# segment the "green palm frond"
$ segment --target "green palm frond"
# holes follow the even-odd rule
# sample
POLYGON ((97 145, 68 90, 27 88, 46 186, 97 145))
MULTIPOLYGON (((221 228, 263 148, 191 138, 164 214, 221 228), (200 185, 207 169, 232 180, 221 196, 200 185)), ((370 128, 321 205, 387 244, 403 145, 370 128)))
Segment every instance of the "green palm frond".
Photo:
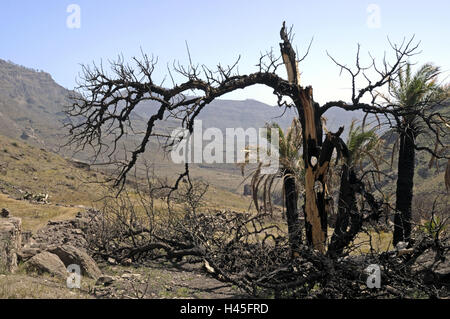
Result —
POLYGON ((400 69, 398 75, 398 81, 393 81, 390 85, 391 93, 399 106, 407 108, 422 106, 422 103, 427 101, 441 93, 440 87, 437 82, 437 77, 440 73, 440 68, 430 63, 425 64, 413 75, 411 69, 411 64, 407 63, 405 67, 400 69))
POLYGON ((376 129, 372 129, 365 132, 361 126, 356 127, 355 125, 356 121, 355 120, 351 123, 347 145, 349 152, 349 161, 355 163, 362 161, 364 157, 371 153, 380 143, 380 139, 376 132, 376 129))
MULTIPOLYGON (((251 173, 251 185, 253 196, 253 201, 258 212, 260 208, 259 199, 259 191, 262 191, 262 198, 263 204, 262 206, 265 211, 272 211, 272 207, 271 196, 275 178, 284 178, 287 176, 294 176, 296 182, 299 187, 304 176, 302 161, 302 155, 300 152, 302 145, 303 139, 300 121, 295 117, 289 128, 288 128, 285 133, 277 123, 267 123, 265 126, 267 130, 267 136, 264 137, 271 143, 273 138, 271 129, 273 128, 278 129, 279 147, 279 172, 271 175, 261 174, 261 163, 259 163, 257 168, 251 173)), ((243 174, 246 163, 240 165, 243 174)), ((247 148, 246 148, 247 153, 253 151, 247 148)))

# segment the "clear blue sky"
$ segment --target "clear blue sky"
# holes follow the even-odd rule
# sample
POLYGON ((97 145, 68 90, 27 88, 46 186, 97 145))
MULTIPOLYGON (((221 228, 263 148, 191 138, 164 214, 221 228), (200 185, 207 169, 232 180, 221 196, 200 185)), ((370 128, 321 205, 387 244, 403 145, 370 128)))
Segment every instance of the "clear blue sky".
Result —
MULTIPOLYGON (((357 43, 361 43, 363 55, 369 50, 378 58, 388 49, 387 35, 394 43, 414 34, 421 43, 422 54, 414 58, 413 62, 423 63, 431 61, 441 66, 448 76, 450 68, 449 58, 450 4, 448 0, 410 1, 265 1, 233 0, 221 1, 205 0, 173 1, 57 0, 1 0, 0 5, 0 58, 49 72, 58 83, 68 88, 73 88, 81 64, 114 58, 121 52, 127 60, 140 53, 140 48, 159 57, 160 63, 156 76, 162 78, 167 64, 175 60, 185 64, 188 60, 185 45, 188 41, 193 60, 214 67, 217 63, 230 64, 241 54, 240 74, 255 71, 260 52, 273 47, 278 50, 279 32, 283 19, 289 25, 293 24, 296 36, 294 42, 300 52, 304 50, 313 36, 314 40, 310 54, 301 66, 303 83, 313 85, 316 99, 320 102, 333 99, 349 99, 349 80, 343 76, 339 77, 339 71, 326 55, 326 50, 342 62, 353 63, 357 43), (72 30, 66 26, 67 8, 71 3, 78 4, 81 9, 81 28, 72 30), (370 28, 366 22, 370 14, 367 9, 373 2, 380 10, 380 28, 370 28)), ((236 99, 252 98, 275 104, 270 92, 260 87, 256 87, 225 96, 236 99)))

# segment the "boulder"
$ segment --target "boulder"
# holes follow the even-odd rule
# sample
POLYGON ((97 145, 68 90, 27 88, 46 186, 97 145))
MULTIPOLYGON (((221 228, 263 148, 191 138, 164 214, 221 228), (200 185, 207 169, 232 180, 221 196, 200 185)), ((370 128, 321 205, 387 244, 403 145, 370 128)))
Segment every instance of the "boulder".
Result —
POLYGON ((67 278, 68 274, 66 267, 59 257, 56 255, 46 251, 45 251, 36 255, 30 259, 25 263, 25 267, 29 270, 38 272, 39 273, 47 273, 55 277, 67 278))
POLYGON ((41 249, 39 248, 35 248, 25 247, 27 248, 23 248, 17 253, 18 261, 26 262, 28 260, 41 252, 41 249))
POLYGON ((99 268, 94 260, 83 250, 70 245, 60 245, 62 246, 51 247, 47 249, 47 251, 58 256, 59 258, 64 264, 67 267, 72 264, 75 264, 80 266, 82 272, 81 275, 89 277, 95 279, 99 278, 102 274, 101 270, 99 268))
POLYGON ((111 265, 116 265, 118 264, 116 260, 114 258, 110 257, 107 259, 107 262, 111 265))
POLYGON ((7 272, 14 272, 17 268, 17 254, 21 247, 22 239, 22 223, 20 218, 9 217, 9 213, 1 215, 6 217, 0 217, 0 271, 7 272))
POLYGON ((31 237, 32 239, 32 232, 30 231, 22 231, 22 236, 21 238, 22 242, 22 246, 25 246, 31 244, 32 242, 31 237))
POLYGON ((49 246, 54 245, 60 246, 61 245, 68 244, 78 248, 86 249, 88 245, 85 238, 85 234, 80 230, 73 227, 71 221, 63 220, 65 221, 49 221, 47 225, 37 231, 33 238, 37 243, 42 244, 49 246))
POLYGON ((1 210, 0 217, 4 218, 8 218, 10 213, 9 212, 7 209, 4 208, 1 210))
POLYGON ((84 212, 79 212, 75 218, 70 220, 57 221, 53 220, 49 221, 47 225, 39 230, 33 235, 32 240, 36 243, 50 246, 54 245, 59 246, 67 244, 80 249, 88 251, 88 238, 95 235, 90 227, 94 224, 100 223, 99 214, 97 211, 91 209, 84 212))
POLYGON ((433 283, 439 286, 445 286, 450 287, 450 257, 446 255, 439 255, 438 252, 430 248, 424 252, 421 256, 420 255, 412 266, 413 272, 417 275, 422 275, 426 283, 430 284, 433 283))

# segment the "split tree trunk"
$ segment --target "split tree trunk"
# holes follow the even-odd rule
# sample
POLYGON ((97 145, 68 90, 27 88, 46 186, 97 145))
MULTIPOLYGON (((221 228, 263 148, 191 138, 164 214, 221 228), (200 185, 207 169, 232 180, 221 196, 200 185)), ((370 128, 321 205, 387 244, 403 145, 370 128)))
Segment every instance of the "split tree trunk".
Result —
POLYGON ((393 240, 394 246, 401 241, 409 241, 411 236, 411 221, 412 209, 411 207, 413 195, 413 183, 415 163, 415 149, 414 132, 408 129, 400 134, 400 145, 398 163, 398 174, 396 194, 396 209, 397 211, 394 218, 394 233, 393 240))
POLYGON ((291 96, 296 106, 302 127, 303 139, 303 157, 305 168, 305 203, 304 207, 306 238, 309 245, 323 253, 324 253, 327 234, 327 217, 330 209, 326 181, 326 177, 334 146, 335 139, 343 132, 341 128, 337 134, 328 133, 323 146, 322 143, 323 134, 318 103, 314 103, 313 96, 313 91, 311 87, 303 88, 300 84, 300 74, 295 52, 290 44, 284 23, 280 33, 283 42, 280 45, 282 56, 287 72, 289 82, 295 86, 291 96))
POLYGON ((328 212, 325 210, 326 206, 324 201, 325 199, 326 187, 324 177, 324 173, 326 173, 328 166, 319 173, 320 167, 319 168, 320 148, 322 145, 322 127, 317 108, 313 101, 312 88, 308 87, 305 89, 300 88, 299 97, 300 102, 297 106, 301 118, 303 134, 303 157, 305 168, 305 204, 304 209, 306 236, 308 243, 321 252, 325 252, 325 245, 327 234, 327 218, 328 212))
POLYGON ((287 174, 284 178, 283 184, 284 188, 284 193, 286 208, 286 215, 288 227, 289 241, 292 256, 295 256, 299 248, 301 241, 301 229, 300 225, 298 209, 297 205, 298 199, 298 192, 295 180, 295 178, 292 174, 292 172, 287 172, 287 174))
POLYGON ((339 192, 338 213, 335 227, 328 250, 328 254, 333 258, 342 254, 343 250, 354 238, 361 227, 362 223, 362 217, 357 208, 356 197, 357 179, 354 170, 345 163, 342 168, 340 188, 339 192))

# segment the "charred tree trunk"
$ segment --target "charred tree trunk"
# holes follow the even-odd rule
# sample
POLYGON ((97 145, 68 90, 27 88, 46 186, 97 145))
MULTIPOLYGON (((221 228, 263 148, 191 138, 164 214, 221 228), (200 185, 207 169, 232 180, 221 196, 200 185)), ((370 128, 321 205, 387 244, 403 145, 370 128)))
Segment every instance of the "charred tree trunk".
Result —
POLYGON ((342 254, 343 250, 354 238, 362 225, 362 217, 358 211, 356 201, 356 191, 358 182, 354 170, 345 163, 342 168, 340 189, 339 194, 338 213, 335 227, 328 250, 328 254, 333 258, 342 254), (348 228, 350 224, 350 230, 348 228))
POLYGON ((305 168, 305 202, 304 207, 306 238, 309 245, 323 253, 325 252, 325 247, 327 235, 327 217, 330 209, 327 186, 326 185, 326 177, 334 146, 339 137, 342 132, 343 127, 335 134, 328 133, 326 138, 322 145, 323 132, 319 109, 319 105, 313 101, 313 91, 311 86, 303 88, 300 84, 300 74, 295 52, 292 47, 286 33, 285 24, 281 31, 281 37, 283 41, 280 45, 283 61, 286 67, 289 83, 293 85, 291 96, 296 106, 302 127, 303 139, 303 157, 305 168))
POLYGON ((365 186, 363 182, 357 178, 356 174, 353 169, 346 164, 342 166, 341 182, 339 195, 338 214, 336 224, 327 253, 332 259, 342 255, 344 248, 350 244, 361 230, 364 222, 368 220, 378 221, 383 211, 382 203, 378 202, 373 195, 365 190, 365 186), (371 213, 368 215, 363 215, 361 211, 357 208, 356 194, 360 194, 363 198, 364 202, 370 207, 371 213))
POLYGON ((328 168, 327 163, 325 168, 320 169, 319 159, 321 154, 322 140, 322 127, 320 119, 318 116, 317 104, 314 104, 312 94, 312 88, 308 87, 305 89, 300 89, 299 96, 300 103, 297 106, 302 124, 303 136, 303 157, 305 168, 305 202, 304 206, 305 226, 307 242, 319 251, 324 252, 327 233, 327 218, 328 212, 326 211, 327 205, 325 201, 327 191, 325 181, 325 174, 328 168))
POLYGON ((398 163, 398 175, 396 193, 396 209, 397 211, 394 218, 394 232, 393 241, 394 245, 401 241, 409 241, 411 236, 411 218, 412 212, 411 210, 413 194, 413 183, 415 163, 415 135, 413 130, 408 129, 400 134, 400 145, 398 163))
POLYGON ((289 242, 291 250, 292 255, 295 256, 299 248, 301 241, 301 230, 300 226, 298 209, 297 205, 298 199, 298 192, 295 180, 295 178, 291 172, 285 172, 287 173, 284 179, 283 188, 284 186, 284 193, 286 209, 286 217, 288 226, 289 242))
MULTIPOLYGON (((307 242, 316 249, 325 253, 325 243, 327 236, 327 214, 328 205, 326 201, 327 194, 325 173, 326 174, 328 170, 328 162, 323 159, 322 165, 320 160, 322 141, 322 125, 318 108, 319 106, 313 101, 313 92, 311 87, 304 88, 300 86, 300 71, 299 73, 295 52, 290 43, 288 37, 284 23, 280 34, 283 41, 280 45, 282 58, 288 75, 289 83, 293 85, 292 97, 296 106, 302 127, 303 139, 303 158, 305 165, 305 204, 304 208, 306 235, 307 242)), ((329 157, 331 158, 332 149, 329 157)))

